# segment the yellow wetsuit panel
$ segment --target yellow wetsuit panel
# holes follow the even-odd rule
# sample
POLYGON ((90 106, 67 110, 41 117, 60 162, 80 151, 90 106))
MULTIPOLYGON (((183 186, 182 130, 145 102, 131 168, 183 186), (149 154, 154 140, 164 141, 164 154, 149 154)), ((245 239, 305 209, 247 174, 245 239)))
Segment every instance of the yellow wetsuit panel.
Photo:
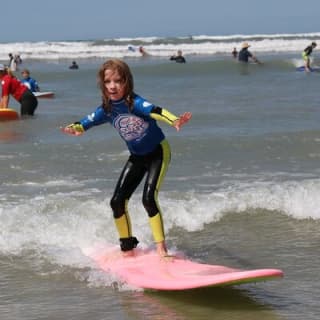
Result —
POLYGON ((179 119, 179 118, 167 110, 163 108, 158 108, 162 111, 159 113, 153 112, 152 111, 150 115, 151 117, 152 118, 158 121, 158 120, 163 121, 172 126, 175 121, 179 119))
MULTIPOLYGON (((170 146, 167 140, 162 140, 161 145, 163 152, 163 160, 160 173, 158 179, 156 187, 154 194, 154 198, 157 204, 157 207, 160 208, 158 204, 158 190, 160 189, 162 182, 163 181, 168 168, 168 166, 170 162, 171 156, 170 146)), ((161 242, 165 240, 164 229, 161 210, 159 208, 159 212, 154 216, 150 218, 149 217, 149 221, 151 228, 153 236, 155 242, 161 242)))
POLYGON ((126 212, 119 218, 117 218, 114 220, 116 225, 117 231, 118 229, 119 238, 127 238, 132 236, 131 222, 129 214, 127 212, 127 205, 128 201, 127 200, 125 204, 126 212))

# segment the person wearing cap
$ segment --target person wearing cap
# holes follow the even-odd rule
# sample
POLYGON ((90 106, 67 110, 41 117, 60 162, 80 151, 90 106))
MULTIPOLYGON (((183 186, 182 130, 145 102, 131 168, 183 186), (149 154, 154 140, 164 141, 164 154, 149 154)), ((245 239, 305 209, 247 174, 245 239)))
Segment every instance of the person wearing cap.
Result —
POLYGON ((246 42, 245 41, 242 45, 242 49, 239 52, 238 57, 238 61, 248 63, 250 57, 254 62, 255 62, 260 64, 261 62, 247 49, 251 46, 246 42))
POLYGON ((0 77, 2 92, 0 103, 0 108, 8 108, 9 104, 10 94, 20 103, 20 111, 21 115, 34 115, 34 112, 37 107, 38 103, 37 99, 29 89, 20 81, 13 75, 10 69, 6 67, 2 64, 0 64, 0 77))
POLYGON ((26 86, 33 92, 39 92, 40 90, 39 86, 36 80, 32 78, 31 79, 30 72, 28 69, 25 69, 21 71, 22 77, 21 82, 26 86))
POLYGON ((308 47, 306 47, 302 53, 302 57, 304 61, 305 65, 305 71, 309 72, 310 70, 311 72, 310 63, 310 56, 313 50, 317 45, 316 42, 312 42, 308 47))

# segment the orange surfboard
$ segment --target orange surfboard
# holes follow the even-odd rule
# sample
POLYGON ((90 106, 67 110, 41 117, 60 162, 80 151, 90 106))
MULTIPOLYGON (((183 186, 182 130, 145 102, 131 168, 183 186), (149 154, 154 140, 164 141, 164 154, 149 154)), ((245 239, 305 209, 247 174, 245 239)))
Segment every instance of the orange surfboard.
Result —
POLYGON ((17 111, 13 109, 9 108, 1 108, 0 111, 0 121, 4 121, 17 120, 19 119, 19 115, 17 111))

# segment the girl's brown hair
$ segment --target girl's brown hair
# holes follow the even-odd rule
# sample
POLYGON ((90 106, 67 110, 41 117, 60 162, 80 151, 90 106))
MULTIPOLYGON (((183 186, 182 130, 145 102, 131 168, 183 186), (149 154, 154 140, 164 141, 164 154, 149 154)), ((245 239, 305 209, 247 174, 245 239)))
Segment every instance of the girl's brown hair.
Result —
POLYGON ((129 67, 126 63, 121 60, 117 59, 112 59, 106 61, 100 68, 98 72, 98 84, 102 93, 102 98, 103 106, 107 111, 111 111, 112 106, 111 105, 110 100, 107 94, 104 81, 105 75, 105 70, 117 71, 125 87, 124 92, 124 98, 127 104, 130 109, 133 107, 134 85, 133 77, 129 67))

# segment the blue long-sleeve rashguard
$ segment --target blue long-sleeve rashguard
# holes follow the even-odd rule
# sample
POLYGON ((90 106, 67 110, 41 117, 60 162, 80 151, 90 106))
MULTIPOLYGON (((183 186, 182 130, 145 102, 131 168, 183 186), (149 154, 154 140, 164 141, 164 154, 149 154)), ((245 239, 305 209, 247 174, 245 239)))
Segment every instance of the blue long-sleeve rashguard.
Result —
POLYGON ((140 96, 135 94, 133 107, 131 111, 123 99, 116 101, 111 101, 112 107, 112 112, 107 112, 101 105, 92 113, 80 120, 80 122, 84 129, 87 130, 94 126, 100 125, 104 123, 110 123, 119 133, 121 137, 126 143, 130 153, 137 155, 144 155, 154 151, 157 146, 165 139, 165 137, 161 129, 150 115, 155 106, 140 96))

